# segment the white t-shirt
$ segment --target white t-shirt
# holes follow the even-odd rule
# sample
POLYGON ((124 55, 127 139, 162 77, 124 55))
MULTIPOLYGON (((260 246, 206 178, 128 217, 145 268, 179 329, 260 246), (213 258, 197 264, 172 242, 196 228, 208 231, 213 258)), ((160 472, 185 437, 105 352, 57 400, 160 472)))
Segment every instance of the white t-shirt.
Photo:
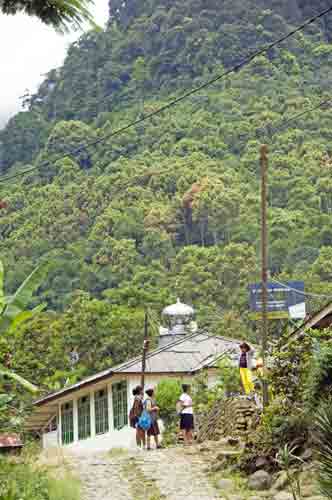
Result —
POLYGON ((182 411, 181 410, 181 414, 193 414, 193 410, 192 405, 193 404, 192 399, 188 394, 183 393, 180 398, 180 401, 183 403, 184 407, 182 411))

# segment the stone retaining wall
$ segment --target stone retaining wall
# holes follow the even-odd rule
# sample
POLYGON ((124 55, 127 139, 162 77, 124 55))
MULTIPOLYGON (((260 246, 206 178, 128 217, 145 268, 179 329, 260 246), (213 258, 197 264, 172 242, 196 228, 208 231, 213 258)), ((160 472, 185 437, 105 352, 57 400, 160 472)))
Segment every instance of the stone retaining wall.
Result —
POLYGON ((206 440, 217 440, 223 437, 232 437, 245 439, 248 435, 257 425, 259 421, 259 411, 254 402, 244 397, 240 396, 239 397, 229 398, 223 400, 217 401, 209 413, 198 418, 198 432, 197 439, 200 443, 206 440))

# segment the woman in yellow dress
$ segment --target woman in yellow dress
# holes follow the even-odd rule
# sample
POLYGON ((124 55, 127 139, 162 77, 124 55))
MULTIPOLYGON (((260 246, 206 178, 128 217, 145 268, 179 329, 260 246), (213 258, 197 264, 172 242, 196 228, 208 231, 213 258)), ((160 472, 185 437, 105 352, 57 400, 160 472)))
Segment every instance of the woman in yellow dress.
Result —
POLYGON ((254 351, 248 343, 244 342, 240 345, 240 353, 239 362, 240 374, 242 385, 247 396, 254 392, 254 384, 252 378, 252 370, 254 367, 254 351))

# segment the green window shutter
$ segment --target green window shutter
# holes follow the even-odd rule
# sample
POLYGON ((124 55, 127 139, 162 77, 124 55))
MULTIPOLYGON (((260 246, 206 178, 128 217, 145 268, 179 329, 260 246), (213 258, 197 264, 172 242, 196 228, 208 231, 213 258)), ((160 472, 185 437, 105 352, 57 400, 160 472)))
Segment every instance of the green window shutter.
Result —
POLYGON ((67 403, 61 404, 61 430, 62 444, 71 444, 74 440, 74 433, 73 412, 73 401, 67 403))
POLYGON ((82 440, 86 439, 91 436, 91 429, 90 406, 90 395, 82 397, 78 399, 78 440, 82 440))
POLYGON ((123 382, 116 383, 112 385, 113 414, 113 421, 114 429, 119 430, 128 425, 128 414, 127 391, 127 381, 121 381, 123 382))
POLYGON ((95 431, 97 435, 107 433, 109 430, 109 425, 108 402, 108 397, 107 388, 103 389, 95 392, 94 396, 95 408, 95 431))

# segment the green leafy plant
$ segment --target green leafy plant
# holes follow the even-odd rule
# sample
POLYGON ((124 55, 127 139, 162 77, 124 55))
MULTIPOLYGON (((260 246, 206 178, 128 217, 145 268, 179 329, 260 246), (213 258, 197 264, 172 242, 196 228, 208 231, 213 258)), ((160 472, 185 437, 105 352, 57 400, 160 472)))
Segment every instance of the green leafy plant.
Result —
MULTIPOLYGON (((0 335, 6 338, 13 334, 17 328, 28 320, 32 318, 43 310, 46 305, 42 304, 31 310, 25 310, 31 301, 33 294, 40 285, 45 273, 45 265, 37 267, 25 280, 19 287, 13 295, 5 295, 4 282, 4 270, 2 262, 0 260, 0 335)), ((0 364, 0 378, 10 379, 18 383, 31 392, 37 392, 37 387, 25 379, 2 364, 0 364)))
POLYGON ((320 490, 324 496, 331 500, 332 498, 332 400, 330 399, 321 406, 318 411, 318 415, 316 418, 315 426, 316 432, 315 447, 318 472, 318 479, 320 490))
POLYGON ((228 358, 224 358, 219 362, 218 369, 218 389, 226 395, 233 393, 239 393, 241 386, 240 377, 240 373, 237 365, 228 358))
POLYGON ((299 476, 299 470, 292 468, 293 465, 297 462, 303 462, 300 457, 299 457, 294 454, 296 447, 290 448, 288 444, 285 444, 284 447, 279 450, 276 457, 276 461, 281 469, 285 470, 287 477, 287 481, 291 489, 292 495, 294 500, 301 500, 301 488, 299 476))
POLYGON ((181 381, 178 379, 169 378, 162 381, 158 383, 156 390, 156 398, 157 404, 160 409, 160 415, 168 424, 176 415, 176 404, 180 396, 182 391, 181 386, 181 381))
POLYGON ((313 411, 322 400, 330 395, 332 390, 332 345, 328 342, 315 342, 316 349, 314 349, 312 358, 311 359, 306 382, 304 388, 304 399, 310 410, 313 411))
POLYGON ((20 463, 19 461, 15 463, 0 457, 0 500, 80 500, 80 484, 71 475, 66 474, 61 478, 54 478, 49 475, 46 470, 34 467, 29 463, 20 463))
POLYGON ((197 375, 196 375, 192 384, 191 392, 193 400, 194 408, 195 413, 200 414, 206 414, 212 407, 218 397, 218 390, 217 386, 209 389, 208 380, 208 373, 204 370, 197 375))

